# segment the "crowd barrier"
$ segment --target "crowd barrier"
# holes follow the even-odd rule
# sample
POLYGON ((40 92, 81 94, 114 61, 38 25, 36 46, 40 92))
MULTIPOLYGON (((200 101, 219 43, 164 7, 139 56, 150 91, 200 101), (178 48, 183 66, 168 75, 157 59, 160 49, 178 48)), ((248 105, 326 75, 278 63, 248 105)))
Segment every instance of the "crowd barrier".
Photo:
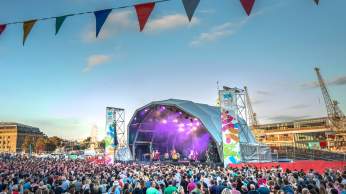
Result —
POLYGON ((305 172, 310 170, 311 169, 312 169, 320 173, 324 173, 326 169, 343 170, 344 170, 346 166, 346 162, 342 161, 333 161, 313 160, 300 160, 302 161, 297 161, 284 163, 274 162, 254 163, 231 164, 230 167, 236 167, 240 168, 241 167, 248 166, 260 168, 264 168, 271 169, 274 165, 274 167, 281 166, 284 170, 288 169, 293 170, 304 170, 305 172))

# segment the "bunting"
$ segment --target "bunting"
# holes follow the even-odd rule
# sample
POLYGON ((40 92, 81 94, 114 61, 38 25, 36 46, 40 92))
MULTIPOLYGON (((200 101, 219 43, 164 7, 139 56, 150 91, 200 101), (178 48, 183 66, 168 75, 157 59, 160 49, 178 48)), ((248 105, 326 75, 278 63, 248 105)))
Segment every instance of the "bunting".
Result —
POLYGON ((27 37, 31 31, 32 28, 35 24, 37 20, 28 20, 30 21, 25 21, 23 24, 23 47, 25 43, 25 42, 27 38, 27 37))
POLYGON ((3 32, 4 31, 5 31, 7 25, 5 24, 0 24, 0 36, 3 32))
MULTIPOLYGON (((97 38, 104 24, 112 10, 130 8, 134 7, 138 18, 139 28, 140 31, 143 31, 146 24, 152 12, 155 7, 156 3, 161 3, 170 1, 174 0, 153 0, 147 3, 141 4, 134 4, 117 7, 96 11, 88 11, 73 13, 68 15, 49 17, 45 17, 24 21, 17 21, 0 24, 0 36, 4 32, 8 25, 19 24, 23 24, 23 46, 27 38, 36 22, 43 20, 55 20, 55 35, 57 35, 61 28, 67 17, 94 13, 96 20, 96 36, 97 38)), ((181 0, 190 23, 198 6, 201 0, 181 0)), ((256 0, 239 0, 247 15, 250 16, 251 12, 256 0)), ((321 0, 312 0, 318 6, 321 0)))
POLYGON ((139 4, 135 5, 135 7, 138 19, 140 30, 140 31, 144 31, 143 30, 151 13, 155 6, 155 3, 153 2, 149 3, 139 4))
POLYGON ((185 9, 187 16, 189 20, 190 23, 192 19, 192 18, 197 7, 200 1, 201 0, 182 0, 183 5, 185 9))
POLYGON ((102 27, 106 20, 109 14, 111 13, 112 9, 107 9, 105 10, 95 11, 94 13, 96 20, 96 37, 98 37, 99 31, 100 33, 102 27))
POLYGON ((249 16, 251 13, 252 8, 255 2, 255 0, 240 0, 241 3, 247 15, 249 16))
POLYGON ((56 27, 55 35, 57 35, 59 31, 67 16, 67 15, 63 16, 57 17, 56 18, 55 29, 56 27))

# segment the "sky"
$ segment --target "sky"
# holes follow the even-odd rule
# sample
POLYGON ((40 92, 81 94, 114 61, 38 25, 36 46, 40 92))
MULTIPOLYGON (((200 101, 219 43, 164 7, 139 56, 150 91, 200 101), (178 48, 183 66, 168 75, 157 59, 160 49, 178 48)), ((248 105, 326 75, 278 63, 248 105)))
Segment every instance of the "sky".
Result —
MULTIPOLYGON (((172 0, 157 4, 143 32, 139 32, 134 8, 113 10, 103 27, 99 37, 95 39, 95 19, 93 14, 68 17, 61 28, 59 34, 55 36, 55 20, 38 21, 28 37, 24 48, 22 44, 22 24, 10 25, 0 37, 0 121, 18 122, 38 127, 49 136, 55 135, 70 139, 80 139, 91 135, 91 128, 97 128, 99 139, 105 135, 105 112, 107 106, 125 108, 127 123, 136 109, 152 101, 174 98, 215 105, 217 97, 217 83, 233 87, 248 87, 254 110, 257 114, 260 123, 268 123, 303 118, 326 116, 326 110, 320 89, 316 85, 316 75, 313 67, 319 67, 333 99, 338 100, 342 110, 346 113, 346 30, 344 9, 346 5, 346 0, 321 0, 319 6, 314 5, 313 0, 259 0, 255 3, 252 15, 247 17, 238 0, 201 0, 194 17, 189 24, 181 0, 172 0)), ((148 1, 102 0, 63 0, 57 1, 35 0, 2 0, 0 6, 0 23, 29 20, 35 18, 57 16, 78 12, 91 11, 141 3, 148 1)))

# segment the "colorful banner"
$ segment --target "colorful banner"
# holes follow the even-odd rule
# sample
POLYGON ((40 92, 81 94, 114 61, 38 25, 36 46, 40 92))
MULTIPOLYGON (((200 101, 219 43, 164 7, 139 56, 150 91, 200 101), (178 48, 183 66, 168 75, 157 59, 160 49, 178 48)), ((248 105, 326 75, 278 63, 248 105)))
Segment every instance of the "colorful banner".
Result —
POLYGON ((155 6, 155 3, 153 2, 149 3, 147 3, 135 5, 135 7, 138 19, 140 30, 140 31, 144 31, 143 30, 148 19, 151 14, 151 13, 155 6))
POLYGON ((192 18, 197 7, 200 1, 201 0, 182 0, 183 4, 184 7, 189 20, 191 23, 192 18))
POLYGON ((237 107, 236 104, 235 95, 232 90, 220 90, 219 93, 221 113, 221 119, 222 127, 221 131, 222 133, 223 147, 223 151, 224 165, 225 167, 231 164, 237 164, 241 162, 240 146, 239 135, 239 126, 237 117, 236 112, 237 107))
POLYGON ((96 11, 94 13, 96 20, 96 37, 98 37, 98 35, 109 14, 111 13, 112 9, 108 9, 104 10, 96 11))
POLYGON ((27 37, 31 31, 32 28, 35 24, 37 20, 28 20, 30 21, 25 21, 23 24, 23 47, 25 43, 25 42, 27 38, 27 37))
POLYGON ((114 154, 117 143, 118 144, 116 136, 116 131, 114 127, 114 124, 116 120, 115 116, 115 112, 114 108, 110 107, 107 107, 106 110, 106 128, 105 147, 105 161, 109 163, 113 163, 114 161, 114 154))
POLYGON ((241 3, 245 11, 248 16, 251 14, 251 11, 255 2, 255 0, 240 0, 241 3))
POLYGON ((55 23, 56 30, 55 35, 57 35, 61 27, 67 16, 67 15, 64 16, 56 17, 56 25, 55 23))

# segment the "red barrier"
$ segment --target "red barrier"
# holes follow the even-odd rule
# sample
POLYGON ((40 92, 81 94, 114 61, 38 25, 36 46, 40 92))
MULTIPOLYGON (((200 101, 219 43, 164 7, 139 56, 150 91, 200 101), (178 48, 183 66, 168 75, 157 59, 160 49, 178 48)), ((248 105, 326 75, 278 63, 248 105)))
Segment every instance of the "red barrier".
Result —
POLYGON ((233 164, 229 166, 232 167, 238 167, 248 166, 260 168, 265 168, 269 169, 275 166, 275 167, 279 165, 283 168, 283 170, 289 169, 292 170, 299 170, 303 169, 305 171, 312 169, 320 173, 322 173, 327 169, 343 170, 346 166, 346 162, 342 161, 334 161, 312 160, 301 160, 303 161, 298 161, 283 163, 274 162, 256 163, 245 163, 233 165, 233 164))

